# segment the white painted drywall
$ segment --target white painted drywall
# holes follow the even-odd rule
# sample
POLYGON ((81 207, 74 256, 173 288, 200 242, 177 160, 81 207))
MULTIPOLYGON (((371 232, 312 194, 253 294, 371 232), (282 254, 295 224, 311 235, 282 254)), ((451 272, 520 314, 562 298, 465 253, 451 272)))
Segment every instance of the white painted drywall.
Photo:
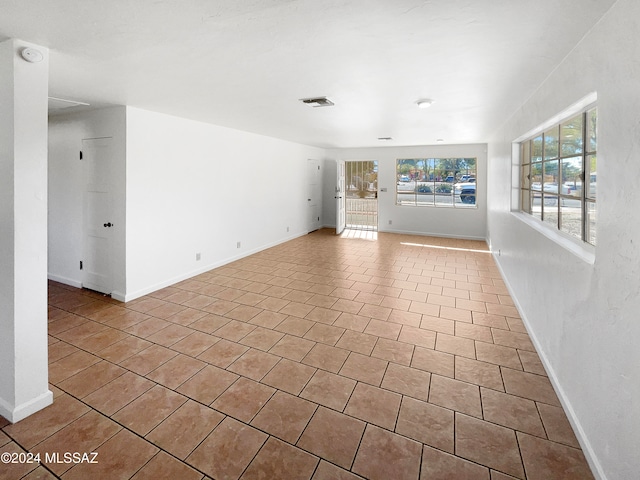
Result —
POLYGON ((46 274, 47 252, 47 141, 48 49, 16 40, 8 40, 0 43, 0 414, 13 423, 51 404, 54 397, 48 388, 47 330, 47 287, 46 274), (38 63, 28 63, 19 56, 25 47, 37 48, 45 57, 38 63))
MULTIPOLYGON (((484 240, 486 235, 486 200, 487 196, 486 177, 486 144, 470 144, 468 145, 451 145, 334 149, 328 151, 329 157, 335 161, 378 160, 378 185, 379 231, 384 232, 405 233, 459 238, 480 239, 484 240), (411 158, 464 158, 477 157, 477 208, 427 207, 401 206, 396 204, 396 159, 411 158), (379 190, 387 188, 386 193, 379 190)), ((325 197, 336 188, 336 170, 334 165, 333 170, 325 178, 325 197)), ((331 225, 335 226, 335 203, 331 203, 332 196, 324 202, 325 216, 334 220, 331 225)))
POLYGON ((308 224, 307 201, 307 160, 311 158, 324 162, 325 150, 131 107, 127 107, 127 285, 126 300, 132 299, 233 260, 306 233, 308 224), (196 253, 201 253, 201 261, 196 261, 196 253))
POLYGON ((489 143, 489 190, 488 219, 491 247, 578 435, 597 478, 613 480, 638 478, 640 470, 640 240, 640 207, 638 191, 640 167, 640 3, 634 0, 619 0, 550 75, 537 91, 492 137, 489 143), (512 172, 511 142, 595 90, 598 98, 598 241, 593 265, 576 256, 525 223, 510 211, 512 172))
POLYGON ((85 189, 82 162, 79 157, 79 153, 82 149, 82 140, 86 138, 113 137, 114 149, 117 153, 113 184, 113 192, 114 234, 113 283, 115 292, 126 292, 125 263, 125 167, 126 154, 125 121, 126 107, 112 107, 84 112, 51 116, 49 120, 49 193, 48 278, 80 288, 82 279, 79 264, 83 255, 83 193, 85 189))

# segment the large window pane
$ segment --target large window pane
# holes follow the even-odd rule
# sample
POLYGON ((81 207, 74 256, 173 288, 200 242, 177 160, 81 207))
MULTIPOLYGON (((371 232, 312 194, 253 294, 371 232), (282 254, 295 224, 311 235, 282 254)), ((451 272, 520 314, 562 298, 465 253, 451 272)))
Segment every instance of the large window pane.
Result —
POLYGON ((531 159, 532 162, 537 161, 541 161, 542 159, 542 135, 540 135, 532 139, 532 143, 531 148, 532 148, 531 159))
POLYGON ((531 143, 532 142, 528 141, 522 143, 521 157, 522 163, 530 163, 531 161, 531 143))
POLYGON ((416 182, 420 182, 424 180, 425 178, 427 166, 427 160, 425 159, 418 159, 417 161, 416 159, 416 164, 415 169, 413 173, 413 178, 416 182))
POLYGON ((560 212, 560 230, 579 239, 582 237, 582 207, 580 199, 561 199, 560 212))
POLYGON ((585 175, 585 181, 587 189, 586 194, 587 198, 596 199, 597 182, 596 163, 596 155, 588 155, 586 158, 587 171, 585 175))
POLYGON ((434 166, 434 170, 437 177, 437 181, 444 182, 453 183, 454 179, 454 165, 450 159, 435 159, 434 166))
POLYGON ((554 127, 544 132, 544 160, 554 159, 558 157, 558 144, 559 140, 558 135, 558 127, 554 127))
POLYGON ((543 193, 543 221, 552 225, 556 228, 558 227, 558 199, 557 195, 543 193))
POLYGON ((543 191, 546 192, 555 194, 559 193, 558 187, 559 167, 559 161, 557 160, 543 162, 543 191))
POLYGON ((561 124, 561 156, 570 156, 583 153, 583 113, 574 117, 568 121, 561 124))
POLYGON ((397 180, 401 182, 408 182, 410 179, 410 172, 415 169, 416 159, 401 159, 397 161, 397 180))
POLYGON ((571 195, 577 197, 582 197, 583 174, 582 165, 583 160, 582 157, 573 157, 569 158, 561 159, 561 181, 562 189, 561 193, 571 195))
POLYGON ((428 206, 450 206, 467 208, 476 206, 475 200, 477 169, 477 160, 473 158, 432 158, 430 159, 398 159, 396 163, 396 204, 401 205, 428 206), (456 187, 460 187, 457 194, 456 187))
POLYGON ((435 195, 436 206, 450 206, 454 205, 454 200, 451 188, 449 192, 443 191, 440 192, 435 195))
POLYGON ((536 191, 532 191, 531 215, 539 220, 542 220, 542 194, 536 191))
POLYGON ((521 210, 526 213, 531 213, 531 191, 529 190, 521 190, 521 210))
POLYGON ((531 184, 530 177, 530 166, 531 165, 527 164, 522 166, 521 171, 521 188, 528 189, 529 189, 531 184))
POLYGON ((411 181, 411 172, 415 171, 416 161, 415 159, 402 159, 397 161, 396 167, 397 199, 397 204, 402 205, 416 205, 415 190, 415 183, 411 181))
POLYGON ((469 208, 474 207, 476 203, 476 197, 475 186, 464 183, 460 183, 455 186, 454 191, 454 195, 453 199, 456 207, 469 208))
POLYGON ((422 206, 435 204, 434 187, 434 181, 421 181, 417 183, 416 192, 416 204, 422 206))
POLYGON ((446 159, 440 158, 442 159, 435 159, 435 170, 437 173, 437 180, 435 183, 435 202, 436 206, 453 205, 452 194, 456 176, 456 160, 447 158, 446 159))
POLYGON ((424 159, 425 179, 425 181, 428 181, 433 182, 435 179, 434 169, 435 167, 435 159, 424 159))
POLYGON ((594 108, 586 112, 586 120, 587 152, 597 152, 597 110, 598 109, 594 108))
POLYGON ((464 182, 476 177, 476 158, 460 158, 455 160, 456 181, 464 182))
POLYGON ((542 191, 542 162, 536 163, 531 164, 531 190, 537 190, 538 192, 542 191))
POLYGON ((454 186, 453 182, 448 181, 446 176, 445 181, 437 182, 435 189, 435 199, 436 205, 442 206, 445 205, 453 205, 453 198, 454 186))

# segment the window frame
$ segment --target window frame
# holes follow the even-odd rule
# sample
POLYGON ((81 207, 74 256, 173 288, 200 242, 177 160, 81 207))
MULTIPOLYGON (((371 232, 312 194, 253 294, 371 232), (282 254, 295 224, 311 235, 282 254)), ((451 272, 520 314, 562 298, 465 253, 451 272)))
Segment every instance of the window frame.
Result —
MULTIPOLYGON (((547 229, 551 229, 573 240, 581 242, 589 251, 597 245, 595 220, 591 220, 590 211, 597 212, 595 191, 591 195, 591 176, 597 172, 591 170, 592 161, 597 163, 598 111, 595 92, 571 108, 523 136, 514 142, 514 153, 518 155, 517 211, 532 219, 547 229), (563 202, 567 200, 580 200, 580 237, 563 225, 563 202), (563 152, 563 137, 563 129, 567 127, 580 116, 581 145, 575 151, 563 152), (564 192, 566 166, 579 159, 580 163, 580 196, 571 195, 570 191, 564 192), (551 183, 545 177, 555 177, 555 192, 545 190, 545 183, 551 183), (545 199, 555 200, 555 205, 551 204, 549 219, 545 218, 545 199), (538 190, 532 186, 536 183, 532 174, 534 165, 541 181, 538 190), (540 213, 534 210, 534 199, 540 197, 540 213), (546 169, 551 167, 555 162, 555 174, 546 175, 546 169), (595 114, 595 128, 590 129, 591 114, 595 114), (555 153, 547 155, 547 147, 555 148, 555 153), (555 138, 555 146, 551 141, 547 142, 547 137, 555 138), (539 191, 539 197, 534 193, 539 191), (588 135, 593 132, 593 137, 588 135)), ((574 175, 573 185, 577 187, 576 175, 574 175)))
POLYGON ((395 191, 395 205, 401 207, 456 208, 462 210, 473 210, 478 209, 478 156, 463 156, 457 157, 447 156, 445 157, 428 157, 396 158, 395 163, 396 186, 395 191), (412 173, 410 182, 414 182, 413 190, 400 190, 400 186, 403 182, 401 178, 403 174, 399 171, 404 162, 424 162, 425 167, 429 161, 433 163, 429 168, 415 168, 418 172, 422 172, 426 175, 431 167, 434 172, 429 175, 434 179, 416 181, 412 173), (473 171, 469 168, 464 172, 456 167, 446 169, 441 171, 442 175, 434 175, 436 171, 438 161, 444 162, 451 161, 458 161, 473 161, 473 171), (475 186, 473 195, 474 199, 473 203, 464 202, 461 197, 470 198, 470 193, 461 192, 457 195, 455 186, 461 183, 473 183, 475 186), (410 194, 415 197, 412 203, 398 199, 401 194, 410 194), (420 194, 432 196, 433 202, 417 202, 420 194), (468 175, 474 178, 475 182, 456 182, 464 175, 468 175), (438 195, 447 196, 451 199, 451 203, 435 201, 438 195), (443 185, 451 186, 450 195, 437 191, 443 185), (418 190, 424 186, 431 190, 423 193, 418 190), (453 182, 448 182, 444 179, 451 176, 455 177, 453 182), (442 172, 446 171, 446 175, 442 172))

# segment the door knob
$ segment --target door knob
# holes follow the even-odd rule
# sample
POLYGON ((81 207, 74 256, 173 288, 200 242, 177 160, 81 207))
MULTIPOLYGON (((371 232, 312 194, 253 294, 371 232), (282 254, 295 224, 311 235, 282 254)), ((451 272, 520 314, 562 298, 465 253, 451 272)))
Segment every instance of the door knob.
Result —
POLYGON ((110 222, 107 223, 106 224, 105 222, 104 227, 108 227, 109 228, 113 226, 114 225, 110 222))

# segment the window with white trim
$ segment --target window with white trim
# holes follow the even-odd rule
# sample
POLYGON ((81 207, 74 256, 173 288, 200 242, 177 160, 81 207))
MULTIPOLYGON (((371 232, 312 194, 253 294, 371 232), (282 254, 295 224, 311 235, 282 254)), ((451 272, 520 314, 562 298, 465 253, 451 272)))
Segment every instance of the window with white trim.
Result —
POLYGON ((551 127, 537 133, 520 143, 520 210, 538 219, 549 226, 592 245, 596 245, 596 228, 597 214, 596 197, 597 175, 597 108, 592 105, 583 111, 551 127))
POLYGON ((411 159, 398 159, 396 163, 396 205, 472 208, 476 208, 476 192, 477 158, 413 158, 411 159))

